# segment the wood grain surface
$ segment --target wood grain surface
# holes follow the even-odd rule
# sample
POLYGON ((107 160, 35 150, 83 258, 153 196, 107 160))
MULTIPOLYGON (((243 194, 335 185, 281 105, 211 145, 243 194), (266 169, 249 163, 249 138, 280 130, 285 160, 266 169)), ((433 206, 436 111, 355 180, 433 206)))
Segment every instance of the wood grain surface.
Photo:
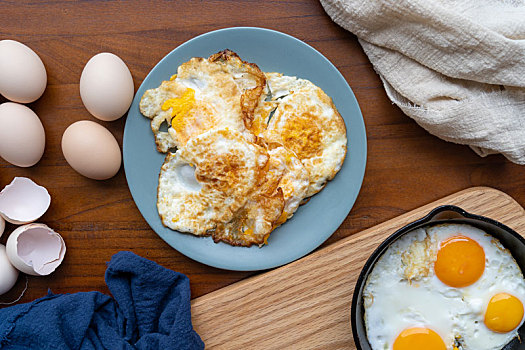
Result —
POLYGON ((384 239, 405 225, 426 215, 432 209, 440 205, 450 204, 460 206, 468 212, 493 218, 525 235, 525 210, 511 198, 502 192, 487 187, 477 187, 465 190, 424 206, 354 235, 347 237, 300 260, 261 275, 250 278, 193 300, 192 305, 193 325, 209 349, 355 349, 350 326, 350 314, 353 289, 363 266, 370 255, 384 239))
MULTIPOLYGON (((55 273, 47 277, 29 277, 27 291, 21 301, 26 302, 44 295, 50 289, 57 294, 94 290, 108 293, 104 280, 105 266, 113 254, 121 250, 129 250, 190 276, 193 297, 198 297, 248 277, 255 273, 224 271, 196 263, 171 248, 150 229, 135 206, 127 187, 123 169, 112 179, 100 182, 84 178, 70 168, 63 157, 60 146, 62 133, 72 123, 79 120, 95 120, 83 106, 79 94, 79 79, 85 63, 95 54, 105 51, 114 52, 126 62, 132 73, 136 89, 158 61, 174 48, 197 35, 216 29, 235 26, 256 26, 278 30, 301 39, 321 52, 340 70, 353 90, 362 109, 368 136, 368 162, 363 186, 353 209, 343 224, 323 246, 326 246, 444 196, 472 186, 487 185, 505 191, 525 206, 525 167, 518 166, 497 155, 481 158, 466 146, 448 143, 429 134, 389 102, 378 78, 355 37, 332 22, 317 0, 261 1, 221 0, 209 1, 12 1, 0 1, 0 39, 13 39, 28 44, 42 59, 48 72, 48 85, 43 97, 28 106, 39 115, 46 130, 46 151, 41 161, 32 168, 18 168, 0 159, 0 189, 17 176, 27 176, 49 189, 52 199, 51 208, 39 221, 47 224, 63 235, 68 249, 64 262, 55 273)), ((112 132, 121 145, 125 118, 112 122, 99 122, 112 132)), ((0 303, 15 299, 24 287, 25 278, 20 278, 13 290, 0 298, 0 303)), ((8 225, 0 243, 4 243, 14 226, 8 225)))

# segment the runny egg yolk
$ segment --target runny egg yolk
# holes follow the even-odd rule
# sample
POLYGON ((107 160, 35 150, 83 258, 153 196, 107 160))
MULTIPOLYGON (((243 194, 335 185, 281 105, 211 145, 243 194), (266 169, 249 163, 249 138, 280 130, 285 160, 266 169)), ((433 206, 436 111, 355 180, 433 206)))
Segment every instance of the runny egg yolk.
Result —
POLYGON ((524 308, 522 303, 518 298, 506 293, 498 293, 491 298, 486 309, 484 323, 491 330, 500 333, 507 333, 519 326, 524 314, 524 308))
POLYGON ((449 238, 443 241, 437 255, 437 258, 434 265, 434 269, 437 277, 444 283, 449 286, 457 288, 469 286, 478 280, 483 273, 485 266, 485 254, 483 248, 474 240, 464 236, 458 235, 449 238))
POLYGON ((178 132, 179 132, 183 129, 186 122, 187 117, 191 116, 191 112, 195 104, 195 91, 188 87, 181 97, 174 98, 166 100, 161 107, 163 111, 167 111, 171 108, 172 109, 171 113, 172 117, 171 123, 173 128, 178 132))
POLYGON ((393 350, 445 350, 447 349, 444 342, 440 336, 434 331, 432 329, 420 327, 415 327, 411 328, 408 328, 402 331, 398 336, 394 342, 393 346, 393 350))

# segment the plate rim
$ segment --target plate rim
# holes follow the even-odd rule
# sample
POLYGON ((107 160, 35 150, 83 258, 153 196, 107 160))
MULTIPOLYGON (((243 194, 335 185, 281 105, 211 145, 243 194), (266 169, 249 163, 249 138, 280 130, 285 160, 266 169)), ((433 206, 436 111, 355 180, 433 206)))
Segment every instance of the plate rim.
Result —
MULTIPOLYGON (((147 74, 136 91, 131 106, 135 105, 136 99, 139 103, 141 97, 137 95, 144 83, 163 62, 170 59, 169 56, 176 54, 177 51, 205 37, 231 31, 243 31, 266 32, 273 35, 282 36, 308 49, 322 60, 325 64, 329 65, 332 69, 342 80, 348 89, 350 93, 347 97, 355 104, 360 123, 358 124, 363 143, 361 153, 362 162, 358 163, 358 167, 352 169, 354 175, 359 179, 356 181, 355 194, 351 197, 345 199, 350 202, 348 212, 343 217, 332 223, 336 224, 335 228, 325 237, 313 241, 312 248, 307 251, 302 251, 296 254, 287 256, 271 263, 256 268, 239 266, 233 263, 222 261, 217 263, 207 260, 184 251, 184 249, 169 242, 160 234, 154 229, 140 208, 134 193, 129 184, 128 164, 125 148, 127 138, 128 122, 127 115, 123 135, 123 164, 127 185, 135 205, 146 222, 152 231, 167 244, 172 248, 181 254, 193 260, 208 266, 231 271, 257 271, 271 269, 288 264, 310 254, 318 248, 335 233, 346 219, 353 208, 362 187, 367 163, 368 143, 366 132, 366 127, 360 106, 353 91, 345 78, 333 63, 314 47, 295 37, 286 33, 271 29, 259 27, 242 26, 240 27, 228 27, 206 32, 196 36, 184 42, 176 47, 159 60, 151 70, 147 74)), ((200 239, 212 239, 209 237, 196 237, 200 239)), ((348 155, 348 148, 345 157, 345 163, 348 155)), ((173 231, 179 234, 187 234, 176 231, 173 231)), ((244 247, 237 247, 240 249, 247 249, 244 247)))

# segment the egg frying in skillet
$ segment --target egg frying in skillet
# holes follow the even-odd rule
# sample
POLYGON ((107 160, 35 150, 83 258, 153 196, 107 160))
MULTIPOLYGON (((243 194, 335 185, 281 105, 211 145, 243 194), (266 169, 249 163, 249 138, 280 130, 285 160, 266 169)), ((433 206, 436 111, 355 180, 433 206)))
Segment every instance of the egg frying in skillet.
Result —
POLYGON ((523 304, 525 300, 525 282, 522 272, 508 250, 507 251, 498 240, 472 225, 444 224, 414 230, 393 243, 375 265, 366 283, 364 291, 365 322, 368 340, 373 349, 392 349, 397 350, 412 349, 499 350, 517 336, 517 330, 523 322, 523 304))

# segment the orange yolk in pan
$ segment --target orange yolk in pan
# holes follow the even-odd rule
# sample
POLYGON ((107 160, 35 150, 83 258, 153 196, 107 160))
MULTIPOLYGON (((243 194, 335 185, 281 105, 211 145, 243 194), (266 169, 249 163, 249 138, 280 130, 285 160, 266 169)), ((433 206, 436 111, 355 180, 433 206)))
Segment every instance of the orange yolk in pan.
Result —
POLYGON ((498 293, 491 298, 486 309, 484 321, 485 325, 492 331, 500 333, 506 333, 512 331, 520 324, 524 314, 524 308, 522 302, 517 298, 507 293, 498 293))
POLYGON ((434 331, 430 329, 421 327, 415 327, 403 330, 398 336, 395 341, 393 345, 393 350, 417 350, 415 349, 423 350, 421 349, 430 350, 445 350, 447 349, 444 342, 440 336, 434 331))
POLYGON ((481 276, 485 268, 485 254, 483 248, 475 241, 465 236, 458 235, 449 238, 443 241, 438 252, 434 268, 437 277, 444 283, 449 286, 457 288, 465 287, 470 285, 477 281, 481 276))

